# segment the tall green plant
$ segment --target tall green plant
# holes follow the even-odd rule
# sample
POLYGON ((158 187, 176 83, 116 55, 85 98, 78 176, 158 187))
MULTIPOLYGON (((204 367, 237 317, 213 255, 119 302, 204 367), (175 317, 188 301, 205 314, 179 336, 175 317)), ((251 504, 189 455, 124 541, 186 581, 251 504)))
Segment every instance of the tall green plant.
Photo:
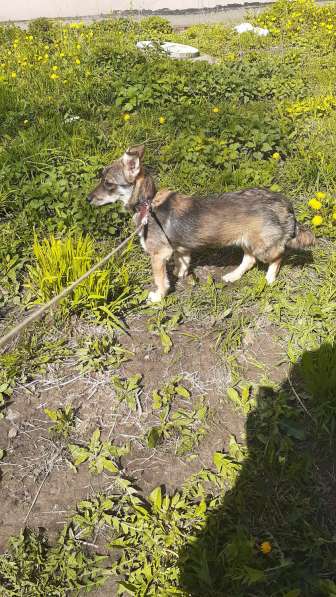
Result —
MULTIPOLYGON (((36 262, 28 267, 28 279, 26 286, 30 294, 29 299, 29 304, 41 304, 48 301, 89 270, 98 259, 93 240, 87 235, 69 236, 64 239, 57 239, 52 235, 49 239, 45 239, 40 242, 35 235, 33 250, 36 262)), ((126 265, 111 261, 110 265, 93 273, 76 288, 62 303, 62 311, 82 314, 89 312, 98 319, 108 319, 115 324, 121 325, 117 316, 130 293, 129 277, 126 265)))

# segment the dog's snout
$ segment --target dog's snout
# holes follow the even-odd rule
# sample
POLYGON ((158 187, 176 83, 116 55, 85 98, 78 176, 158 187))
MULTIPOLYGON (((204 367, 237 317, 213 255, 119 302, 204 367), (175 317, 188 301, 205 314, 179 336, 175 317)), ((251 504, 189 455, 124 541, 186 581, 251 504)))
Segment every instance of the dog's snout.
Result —
POLYGON ((93 199, 91 195, 90 194, 87 198, 88 203, 90 203, 90 205, 93 199))

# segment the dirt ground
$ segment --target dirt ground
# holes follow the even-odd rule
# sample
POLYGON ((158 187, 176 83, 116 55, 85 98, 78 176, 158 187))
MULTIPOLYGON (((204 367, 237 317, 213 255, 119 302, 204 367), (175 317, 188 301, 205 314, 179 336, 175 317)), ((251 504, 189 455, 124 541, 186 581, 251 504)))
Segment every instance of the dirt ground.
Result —
MULTIPOLYGON (((139 397, 137 411, 133 413, 126 404, 116 400, 109 372, 84 374, 75 369, 69 358, 69 365, 49 365, 46 374, 17 387, 3 423, 0 427, 0 444, 5 448, 7 456, 1 466, 0 539, 0 550, 4 550, 9 537, 19 532, 24 525, 46 528, 52 541, 79 501, 101 492, 106 492, 111 484, 111 475, 103 473, 95 476, 89 473, 86 464, 80 466, 77 473, 70 467, 69 454, 49 433, 50 421, 44 412, 44 408, 55 409, 71 404, 75 408, 77 416, 76 430, 71 438, 73 442, 87 440, 98 426, 102 431, 102 438, 113 438, 119 445, 130 441, 131 451, 121 462, 125 473, 147 494, 157 485, 164 485, 171 490, 180 486, 186 478, 203 467, 211 467, 213 452, 225 450, 232 434, 242 443, 244 436, 244 416, 227 401, 226 389, 230 384, 230 375, 224 359, 214 348, 213 332, 201 322, 183 324, 172 334, 173 346, 169 354, 163 354, 160 338, 147 332, 147 316, 143 315, 131 321, 130 334, 121 336, 121 343, 134 354, 117 373, 123 378, 139 373, 143 376, 143 388, 139 397), (154 423, 151 392, 179 374, 185 385, 191 391, 193 403, 203 395, 208 406, 207 433, 189 456, 177 456, 174 441, 169 441, 153 450, 148 448, 143 436, 154 423)), ((279 333, 261 319, 256 329, 247 329, 237 358, 245 379, 255 382, 260 380, 265 370, 271 371, 273 380, 282 380, 285 374, 285 365, 281 365, 281 340, 279 333)), ((202 268, 203 277, 208 273, 202 268)))

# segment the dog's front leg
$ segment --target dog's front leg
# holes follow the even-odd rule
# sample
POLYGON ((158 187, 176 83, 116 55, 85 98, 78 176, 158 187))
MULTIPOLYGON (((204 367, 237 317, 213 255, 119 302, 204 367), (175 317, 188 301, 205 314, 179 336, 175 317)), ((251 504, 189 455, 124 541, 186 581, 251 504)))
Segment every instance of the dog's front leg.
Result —
POLYGON ((157 290, 149 293, 148 300, 151 302, 158 302, 165 297, 169 290, 170 286, 166 268, 166 264, 168 260, 171 256, 173 252, 171 248, 165 247, 151 256, 152 268, 154 280, 157 290))
POLYGON ((191 258, 191 255, 189 251, 181 248, 181 249, 174 251, 174 260, 175 264, 174 273, 178 278, 182 278, 186 276, 188 272, 189 267, 191 258))

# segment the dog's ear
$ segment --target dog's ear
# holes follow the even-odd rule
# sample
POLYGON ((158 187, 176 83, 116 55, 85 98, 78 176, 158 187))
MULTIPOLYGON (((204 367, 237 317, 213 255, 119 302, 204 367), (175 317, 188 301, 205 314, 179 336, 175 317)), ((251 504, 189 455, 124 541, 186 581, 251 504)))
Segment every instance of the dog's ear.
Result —
POLYGON ((122 158, 122 160, 126 177, 129 182, 134 182, 140 172, 141 168, 142 161, 144 153, 144 145, 141 145, 128 148, 122 158))
POLYGON ((127 206, 131 209, 133 209, 139 204, 145 202, 151 203, 152 200, 156 193, 155 183, 151 176, 146 176, 143 178, 139 178, 136 183, 130 200, 129 201, 127 206))
POLYGON ((174 194, 174 191, 173 191, 169 189, 160 189, 155 195, 152 202, 152 207, 154 208, 159 206, 165 202, 170 196, 174 194))

